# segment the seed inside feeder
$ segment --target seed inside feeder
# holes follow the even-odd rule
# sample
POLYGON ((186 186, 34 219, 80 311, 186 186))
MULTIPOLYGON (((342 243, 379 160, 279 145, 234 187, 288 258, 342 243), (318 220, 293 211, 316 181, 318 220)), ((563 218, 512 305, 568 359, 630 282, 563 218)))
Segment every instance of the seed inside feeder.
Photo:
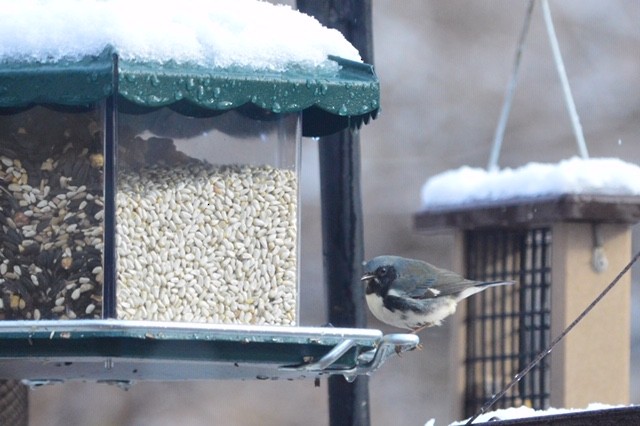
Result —
POLYGON ((91 165, 90 156, 101 155, 102 141, 100 136, 89 132, 95 112, 69 114, 51 111, 41 107, 36 107, 18 114, 0 116, 0 301, 0 319, 51 319, 100 318, 102 309, 102 278, 91 274, 92 269, 102 265, 102 221, 94 218, 95 214, 103 209, 102 196, 102 169, 91 165), (83 279, 89 279, 93 286, 91 292, 78 294, 83 279), (95 308, 87 313, 87 307, 92 304, 95 308))
POLYGON ((297 321, 297 246, 298 196, 297 163, 300 123, 298 114, 276 115, 241 109, 218 114, 192 117, 164 108, 145 114, 122 114, 119 121, 118 138, 118 168, 116 198, 116 315, 118 319, 246 324, 295 325, 297 321))
POLYGON ((128 170, 119 175, 117 202, 117 244, 118 262, 117 313, 121 319, 253 324, 293 325, 296 321, 296 287, 297 179, 294 171, 266 166, 215 166, 205 162, 193 161, 181 165, 144 167, 136 171, 128 170))

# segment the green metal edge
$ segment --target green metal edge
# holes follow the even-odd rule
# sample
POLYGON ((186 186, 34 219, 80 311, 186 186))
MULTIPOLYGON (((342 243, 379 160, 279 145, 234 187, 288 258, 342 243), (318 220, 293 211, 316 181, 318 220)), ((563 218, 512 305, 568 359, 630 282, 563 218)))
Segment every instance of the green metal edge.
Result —
POLYGON ((65 60, 53 63, 21 62, 0 62, 0 108, 18 108, 25 107, 35 104, 47 104, 69 106, 81 106, 94 103, 109 96, 113 91, 113 63, 111 50, 107 48, 99 55, 86 57, 79 60, 65 60))
MULTIPOLYGON (((300 334, 294 333, 295 328, 282 328, 285 332, 279 332, 275 327, 239 327, 196 324, 186 328, 149 325, 154 323, 110 320, 85 321, 81 320, 67 321, 0 321, 0 363, 3 359, 85 357, 120 357, 137 359, 176 360, 261 363, 284 365, 301 363, 305 360, 318 360, 328 353, 334 346, 346 338, 337 334, 333 330, 300 328, 300 334)), ((357 340, 358 344, 343 355, 333 366, 339 368, 354 368, 357 363, 357 356, 364 350, 370 350, 376 347, 379 337, 373 335, 373 331, 366 330, 367 334, 359 333, 357 340)), ((362 330, 344 329, 347 337, 362 330)))
POLYGON ((336 72, 311 74, 302 70, 292 70, 284 72, 252 71, 240 68, 219 69, 207 69, 202 67, 171 64, 158 65, 119 60, 119 94, 134 103, 150 107, 166 106, 184 100, 201 107, 217 110, 226 110, 239 107, 249 103, 275 113, 298 112, 314 105, 326 111, 341 116, 360 115, 378 109, 379 87, 371 66, 356 67, 355 63, 334 58, 342 67, 336 72))
MULTIPOLYGON (((179 339, 139 339, 122 336, 84 336, 80 338, 55 339, 21 338, 4 338, 3 342, 12 345, 6 350, 0 349, 0 362, 6 358, 41 358, 64 357, 118 357, 138 359, 209 361, 277 364, 282 365, 301 363, 306 359, 319 360, 331 350, 331 346, 312 344, 261 342, 243 342, 219 340, 193 340, 187 341, 179 339)), ((336 362, 336 366, 343 368, 354 368, 360 348, 352 348, 336 362)))
POLYGON ((241 107, 249 104, 276 114, 303 111, 303 136, 323 136, 348 127, 358 127, 376 117, 379 107, 379 83, 371 66, 331 57, 341 67, 336 71, 311 74, 307 71, 294 69, 284 72, 255 71, 240 68, 220 69, 207 69, 202 67, 179 65, 170 63, 159 66, 155 64, 119 61, 118 91, 120 96, 136 105, 152 108, 186 103, 193 106, 211 110, 222 111, 241 107))
MULTIPOLYGON (((379 109, 380 86, 372 66, 335 57, 329 58, 339 65, 334 69, 315 70, 293 69, 283 72, 259 71, 242 68, 210 69, 193 65, 170 63, 160 64, 118 60, 118 91, 120 98, 143 108, 156 108, 180 104, 211 111, 225 111, 250 104, 274 114, 297 112, 303 112, 303 136, 323 136, 348 127, 358 127, 376 117, 379 109)), ((65 60, 54 63, 18 62, 0 62, 0 108, 20 108, 35 104, 71 105, 86 105, 100 100, 112 94, 114 68, 113 49, 107 47, 101 54, 77 60, 65 60)))

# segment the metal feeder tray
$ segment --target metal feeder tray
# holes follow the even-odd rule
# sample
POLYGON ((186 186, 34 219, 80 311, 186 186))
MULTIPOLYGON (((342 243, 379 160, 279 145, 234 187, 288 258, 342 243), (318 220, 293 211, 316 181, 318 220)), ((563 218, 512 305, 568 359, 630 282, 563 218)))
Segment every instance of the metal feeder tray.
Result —
POLYGON ((102 382, 126 386, 136 381, 156 380, 161 381, 209 379, 230 379, 287 380, 311 378, 339 374, 352 381, 358 375, 372 373, 391 357, 416 348, 419 342, 418 336, 411 334, 394 334, 384 335, 378 330, 324 327, 296 327, 190 324, 143 321, 106 320, 78 321, 4 321, 0 323, 0 377, 4 379, 20 379, 32 386, 75 380, 102 382))

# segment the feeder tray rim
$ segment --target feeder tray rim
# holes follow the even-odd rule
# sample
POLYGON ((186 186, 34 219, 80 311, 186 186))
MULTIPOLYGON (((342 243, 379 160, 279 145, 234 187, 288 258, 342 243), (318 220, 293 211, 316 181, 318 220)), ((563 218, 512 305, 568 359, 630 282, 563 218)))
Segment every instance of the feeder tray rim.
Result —
POLYGON ((0 322, 0 342, 6 343, 4 351, 0 346, 0 377, 23 380, 32 385, 63 382, 71 380, 100 381, 123 384, 139 381, 162 380, 231 379, 304 379, 336 374, 351 378, 374 372, 388 359, 399 353, 415 349, 419 343, 419 338, 412 334, 395 334, 383 335, 380 330, 356 328, 230 325, 105 319, 101 320, 25 320, 0 322))

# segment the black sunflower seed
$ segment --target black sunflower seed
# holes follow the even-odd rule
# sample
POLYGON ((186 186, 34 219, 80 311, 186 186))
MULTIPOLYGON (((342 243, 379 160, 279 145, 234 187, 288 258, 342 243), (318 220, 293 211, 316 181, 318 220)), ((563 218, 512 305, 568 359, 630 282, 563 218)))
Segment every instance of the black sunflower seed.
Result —
POLYGON ((0 269, 0 296, 3 302, 0 312, 0 319, 91 318, 101 315, 102 285, 96 282, 91 272, 97 266, 102 266, 102 252, 94 247, 94 232, 88 232, 101 225, 94 215, 104 208, 95 201, 101 199, 103 187, 102 170, 91 166, 88 152, 101 152, 101 141, 87 130, 93 114, 59 113, 54 121, 49 110, 39 106, 18 114, 0 116, 0 128, 5 135, 0 135, 0 155, 6 158, 0 165, 0 262, 4 263, 0 269), (88 280, 93 285, 89 288, 79 289, 88 280), (94 304, 87 315, 87 306, 94 304), (19 223, 12 219, 20 217, 19 223), (86 197, 90 192, 92 199, 86 197))

